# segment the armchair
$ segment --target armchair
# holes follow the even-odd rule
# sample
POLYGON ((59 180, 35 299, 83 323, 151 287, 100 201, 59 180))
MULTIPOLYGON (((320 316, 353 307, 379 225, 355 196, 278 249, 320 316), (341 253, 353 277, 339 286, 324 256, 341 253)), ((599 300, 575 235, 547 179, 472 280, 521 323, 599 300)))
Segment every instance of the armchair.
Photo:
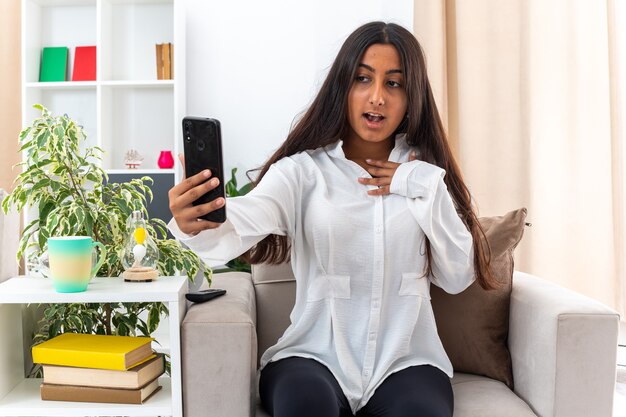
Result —
MULTIPOLYGON (((452 382, 455 398, 455 417, 611 417, 616 373, 615 363, 619 318, 617 313, 600 303, 536 277, 516 271, 514 275, 510 317, 509 340, 515 386, 514 392, 504 384, 486 377, 455 372, 452 382)), ((268 417, 257 404, 257 369, 259 356, 280 337, 289 323, 289 315, 295 299, 295 282, 289 265, 254 267, 252 273, 227 273, 214 276, 214 286, 228 290, 226 295, 208 303, 190 306, 182 325, 183 402, 185 417, 213 416, 218 417, 268 417)))

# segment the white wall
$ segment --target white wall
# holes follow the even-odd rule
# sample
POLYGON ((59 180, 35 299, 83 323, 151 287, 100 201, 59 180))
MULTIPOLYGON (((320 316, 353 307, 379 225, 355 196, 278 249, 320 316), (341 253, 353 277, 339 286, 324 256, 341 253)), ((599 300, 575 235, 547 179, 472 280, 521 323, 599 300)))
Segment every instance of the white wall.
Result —
POLYGON ((343 41, 358 26, 371 20, 381 20, 400 24, 413 31, 413 0, 319 0, 306 2, 273 0, 249 1, 229 1, 183 0, 186 12, 187 80, 187 114, 215 118, 221 120, 227 179, 233 166, 238 167, 241 181, 243 171, 260 166, 285 139, 294 118, 305 109, 312 100, 343 41))

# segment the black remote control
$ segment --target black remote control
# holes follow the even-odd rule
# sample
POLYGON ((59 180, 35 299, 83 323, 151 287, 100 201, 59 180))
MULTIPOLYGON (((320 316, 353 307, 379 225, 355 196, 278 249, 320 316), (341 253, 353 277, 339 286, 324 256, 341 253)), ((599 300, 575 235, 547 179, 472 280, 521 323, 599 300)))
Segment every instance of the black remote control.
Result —
POLYGON ((221 289, 210 288, 212 289, 203 290, 195 292, 188 293, 185 295, 186 299, 192 302, 196 303, 200 303, 205 302, 225 294, 227 290, 221 289))

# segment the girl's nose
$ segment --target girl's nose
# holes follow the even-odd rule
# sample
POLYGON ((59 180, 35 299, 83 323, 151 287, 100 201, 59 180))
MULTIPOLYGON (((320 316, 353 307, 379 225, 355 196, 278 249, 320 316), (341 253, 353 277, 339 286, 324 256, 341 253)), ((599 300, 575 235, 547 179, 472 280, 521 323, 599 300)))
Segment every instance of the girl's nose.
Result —
POLYGON ((372 89, 369 101, 370 104, 377 106, 381 106, 385 104, 385 100, 384 100, 382 87, 378 86, 373 86, 372 89))

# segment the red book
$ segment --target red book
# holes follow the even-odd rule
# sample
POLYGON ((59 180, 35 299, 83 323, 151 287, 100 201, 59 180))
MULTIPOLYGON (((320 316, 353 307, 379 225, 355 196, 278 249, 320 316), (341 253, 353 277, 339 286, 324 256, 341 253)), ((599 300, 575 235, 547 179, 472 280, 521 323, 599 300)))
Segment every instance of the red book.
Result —
POLYGON ((74 65, 72 81, 96 81, 96 46, 78 46, 75 48, 74 65))

